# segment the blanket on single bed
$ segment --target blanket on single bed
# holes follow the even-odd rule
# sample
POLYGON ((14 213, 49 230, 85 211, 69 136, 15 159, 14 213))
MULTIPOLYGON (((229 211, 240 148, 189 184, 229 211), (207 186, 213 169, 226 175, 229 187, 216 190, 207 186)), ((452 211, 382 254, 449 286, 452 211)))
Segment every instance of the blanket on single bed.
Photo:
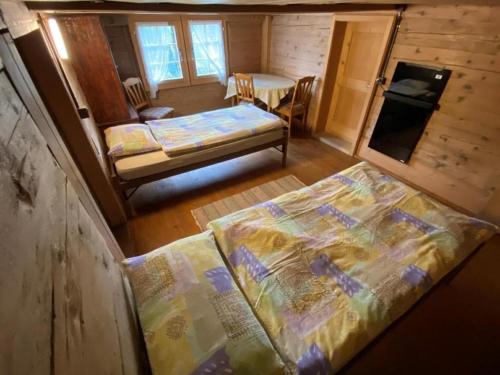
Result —
POLYGON ((285 122, 275 115, 262 110, 252 104, 231 107, 182 117, 152 121, 147 121, 156 139, 161 145, 164 151, 170 156, 196 151, 216 146, 247 137, 283 127, 285 122))
POLYGON ((255 312, 288 366, 299 374, 328 374, 336 371, 408 309, 445 275, 462 261, 495 232, 496 228, 490 224, 459 213, 416 190, 384 174, 364 162, 310 186, 216 220, 208 224, 255 312))

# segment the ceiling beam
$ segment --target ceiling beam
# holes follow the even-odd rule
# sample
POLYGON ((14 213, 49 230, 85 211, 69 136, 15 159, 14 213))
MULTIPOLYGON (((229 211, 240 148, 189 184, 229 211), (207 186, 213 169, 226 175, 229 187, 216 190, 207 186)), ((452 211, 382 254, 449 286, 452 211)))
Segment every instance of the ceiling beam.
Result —
POLYGON ((26 1, 25 3, 30 10, 41 11, 82 12, 157 12, 190 13, 315 13, 348 12, 382 10, 393 10, 398 8, 398 5, 392 4, 302 4, 278 5, 241 5, 219 4, 189 4, 167 3, 136 3, 109 1, 94 2, 90 1, 26 1))

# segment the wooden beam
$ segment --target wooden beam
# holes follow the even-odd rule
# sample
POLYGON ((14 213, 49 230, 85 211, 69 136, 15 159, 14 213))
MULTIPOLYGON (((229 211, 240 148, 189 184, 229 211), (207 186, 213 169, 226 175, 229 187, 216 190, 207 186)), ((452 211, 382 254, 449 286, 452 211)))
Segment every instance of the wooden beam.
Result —
POLYGON ((105 172, 82 125, 78 112, 50 52, 40 29, 15 39, 15 44, 24 63, 33 81, 72 155, 109 223, 112 227, 126 223, 126 214, 121 201, 114 191, 108 176, 105 172))
POLYGON ((25 3, 30 10, 39 11, 102 12, 161 12, 184 13, 317 13, 370 11, 377 10, 391 10, 396 9, 399 5, 393 4, 294 4, 284 6, 282 5, 264 5, 260 4, 250 5, 206 4, 184 4, 162 3, 135 3, 102 1, 104 2, 76 1, 65 2, 63 1, 27 1, 25 3))

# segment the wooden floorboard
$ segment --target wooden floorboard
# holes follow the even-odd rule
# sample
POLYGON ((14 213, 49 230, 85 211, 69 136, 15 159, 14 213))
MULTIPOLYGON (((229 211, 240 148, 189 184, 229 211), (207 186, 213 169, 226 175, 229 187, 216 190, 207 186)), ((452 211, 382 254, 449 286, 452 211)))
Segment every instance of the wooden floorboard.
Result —
MULTIPOLYGON (((398 321, 339 373, 346 374, 494 374, 500 367, 500 357, 497 352, 500 347, 500 278, 498 272, 500 261, 500 236, 497 235, 475 254, 458 275, 449 283, 443 283, 438 286, 406 315, 398 321)), ((354 164, 358 161, 313 139, 292 139, 289 148, 288 167, 282 170, 280 160, 281 154, 275 150, 267 150, 157 182, 141 187, 132 200, 136 214, 128 224, 135 240, 135 254, 141 254, 175 240, 199 232, 190 210, 281 177, 292 174, 308 185, 354 164)))

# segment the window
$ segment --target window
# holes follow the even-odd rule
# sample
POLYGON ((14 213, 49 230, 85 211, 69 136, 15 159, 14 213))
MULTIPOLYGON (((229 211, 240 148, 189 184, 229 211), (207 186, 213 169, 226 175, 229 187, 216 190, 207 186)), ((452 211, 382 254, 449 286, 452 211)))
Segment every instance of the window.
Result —
POLYGON ((189 28, 189 36, 191 43, 191 47, 192 55, 191 59, 194 63, 193 72, 194 79, 202 77, 215 77, 220 81, 224 81, 226 73, 225 64, 225 53, 222 22, 219 20, 188 20, 189 28))
POLYGON ((177 16, 157 16, 138 15, 130 17, 130 30, 136 35, 133 39, 143 78, 153 97, 158 89, 166 88, 179 87, 218 81, 225 82, 226 78, 226 71, 224 33, 222 21, 213 17, 177 16))
POLYGON ((169 80, 183 79, 180 55, 174 26, 168 25, 160 25, 140 24, 137 28, 138 37, 142 52, 143 59, 147 74, 149 79, 158 82, 169 80))

